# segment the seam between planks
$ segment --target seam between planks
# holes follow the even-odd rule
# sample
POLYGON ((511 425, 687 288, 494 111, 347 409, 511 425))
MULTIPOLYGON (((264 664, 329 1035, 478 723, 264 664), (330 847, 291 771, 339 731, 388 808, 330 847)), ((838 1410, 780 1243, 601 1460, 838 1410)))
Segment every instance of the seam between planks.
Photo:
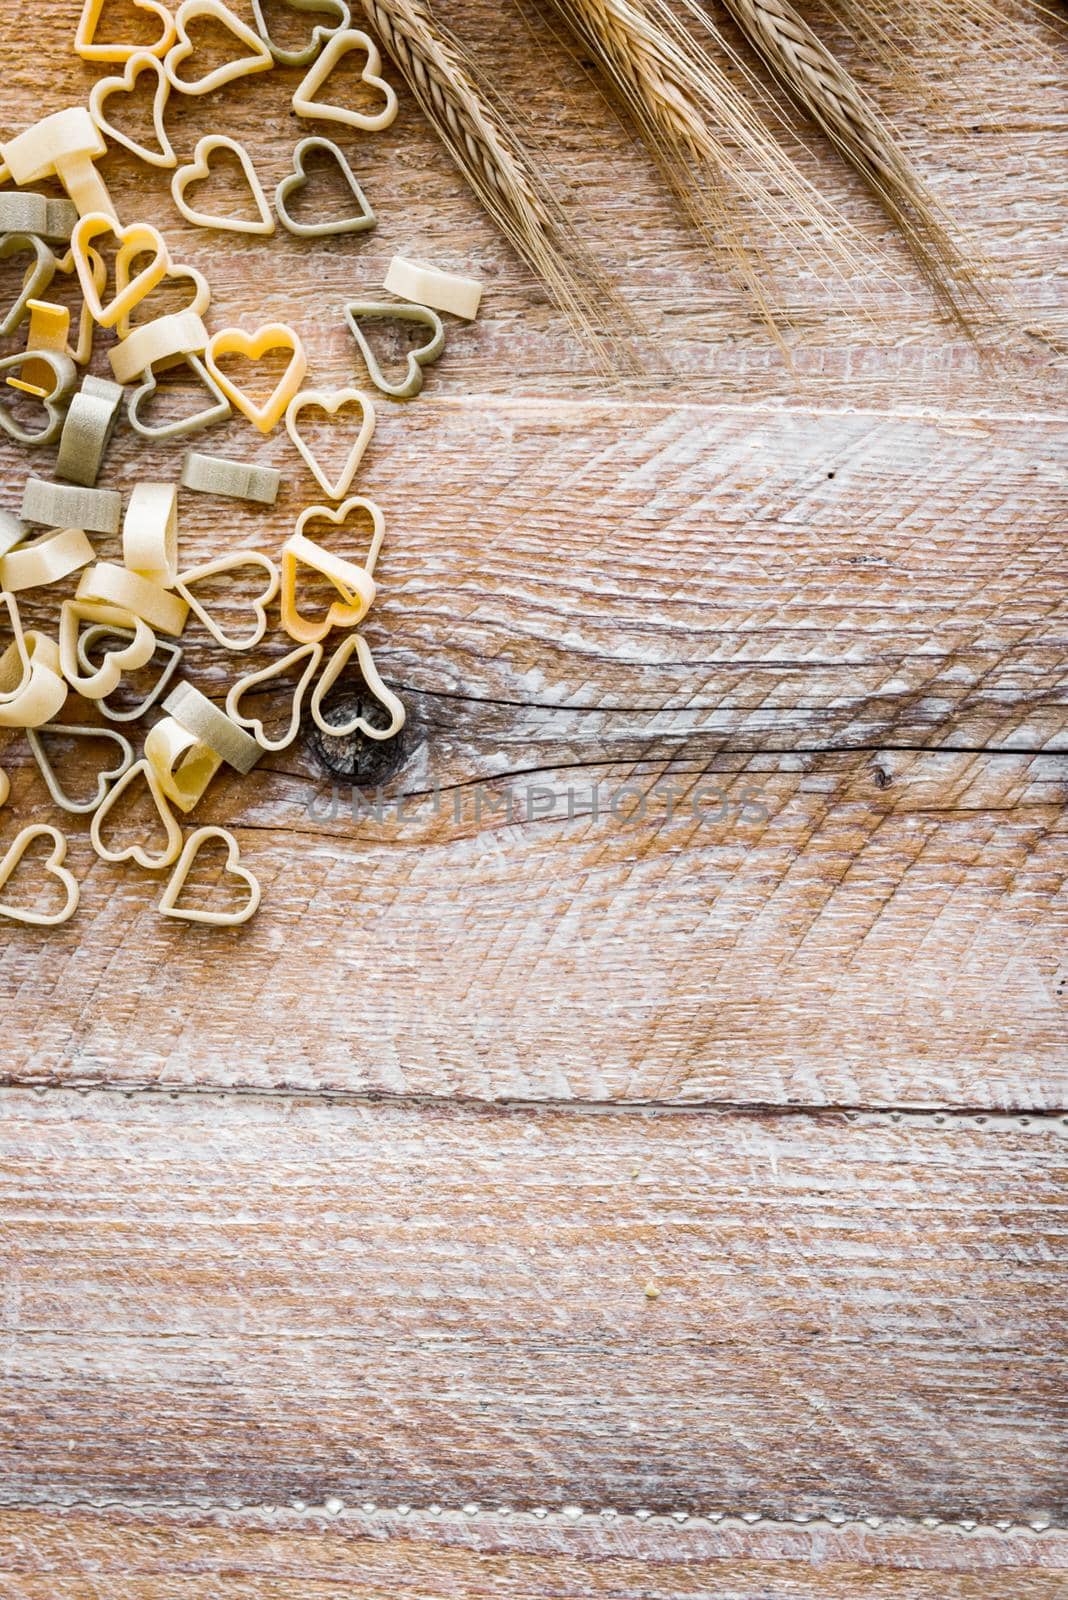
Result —
POLYGON ((134 1500, 99 1497, 62 1497, 43 1499, 0 1499, 0 1509, 12 1512, 42 1513, 83 1510, 156 1514, 160 1512, 253 1514, 267 1519, 315 1523, 373 1523, 385 1528, 409 1518, 464 1525, 506 1522, 513 1525, 586 1526, 602 1523, 624 1526, 687 1526, 693 1528, 879 1529, 886 1534, 936 1532, 965 1537, 988 1538, 1004 1534, 1056 1535, 1068 1531, 1068 1526, 1043 1517, 1022 1520, 1005 1518, 987 1522, 964 1518, 882 1516, 875 1513, 849 1516, 835 1513, 768 1516, 756 1510, 661 1511, 584 1508, 578 1506, 514 1508, 503 1505, 487 1507, 472 1503, 452 1509, 433 1502, 424 1508, 409 1505, 383 1506, 371 1501, 350 1505, 333 1496, 317 1506, 297 1499, 285 1505, 202 1498, 187 1500, 134 1500))

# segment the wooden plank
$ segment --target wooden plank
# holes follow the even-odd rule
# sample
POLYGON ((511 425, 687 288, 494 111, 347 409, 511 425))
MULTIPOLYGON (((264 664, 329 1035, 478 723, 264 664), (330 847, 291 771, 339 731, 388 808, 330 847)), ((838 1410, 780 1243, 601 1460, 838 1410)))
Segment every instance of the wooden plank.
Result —
MULTIPOLYGON (((85 886, 79 918, 46 940, 27 928, 6 931, 0 953, 8 1081, 197 1084, 471 1096, 1050 1108, 1064 1105, 1066 757, 895 752, 677 760, 662 753, 643 763, 590 763, 518 773, 510 824, 506 782, 457 789, 406 809, 352 819, 347 791, 337 821, 308 814, 308 779, 274 772, 213 789, 211 819, 237 825, 247 861, 264 881, 265 907, 248 928, 220 937, 168 926, 154 909, 160 886, 133 868, 107 868, 78 835, 70 857, 85 886), (619 821, 637 808, 645 794, 646 820, 619 821)), ((40 803, 25 774, 16 774, 15 809, 40 803)))
POLYGON ((7 1600, 79 1600, 88 1592, 113 1600, 229 1600, 329 1600, 354 1591, 367 1600, 473 1600, 487 1596, 537 1600, 546 1595, 587 1600, 761 1600, 787 1594, 799 1600, 974 1600, 996 1593, 999 1600, 1058 1600, 1068 1573, 1068 1548, 1064 1534, 980 1530, 966 1535, 906 1526, 841 1528, 695 1523, 679 1526, 667 1520, 534 1518, 348 1512, 339 1518, 274 1511, 206 1512, 112 1508, 0 1513, 0 1594, 7 1600))
POLYGON ((211 1096, 133 1096, 5 1092, 0 1130, 0 1242, 5 1262, 5 1401, 0 1444, 0 1498, 17 1507, 87 1500, 284 1505, 288 1500, 600 1509, 966 1519, 989 1523, 1062 1518, 1065 1367, 1064 1128, 1050 1119, 937 1121, 931 1117, 471 1110, 211 1096))
MULTIPOLYGON (((884 743, 1032 749, 1065 748, 1068 559, 1063 544, 1068 446, 1058 420, 531 401, 430 399, 416 407, 385 409, 360 485, 384 510, 389 535, 379 571, 381 594, 368 630, 390 680, 430 693, 537 708, 597 709, 613 734, 718 735, 733 748, 784 749, 884 743)), ((250 450, 247 425, 234 423, 210 448, 278 467, 287 481, 276 509, 237 506, 189 492, 181 498, 181 549, 189 565, 250 544, 274 555, 317 490, 283 433, 250 450)), ((127 430, 109 456, 108 482, 172 476, 179 456, 173 448, 148 450, 127 430)), ((250 661, 222 653, 195 621, 184 639, 197 680, 219 696, 250 661)), ((54 627, 56 592, 26 596, 27 616, 54 627)), ((213 592, 235 627, 241 626, 221 584, 213 592)), ((15 477, 24 458, 10 447, 0 455, 15 477)), ((118 543, 100 539, 101 553, 114 555, 118 543)), ((276 629, 275 654, 290 647, 276 629)))
MULTIPOLYGON (((747 223, 771 291, 789 316, 790 364, 730 281, 727 260, 710 256, 668 198, 654 166, 604 108, 600 95, 539 22, 525 27, 517 11, 502 28, 497 9, 476 0, 454 0, 448 18, 497 83, 515 94, 565 206, 637 317, 648 386, 708 398, 808 398, 817 403, 890 406, 901 401, 972 408, 1031 407, 1064 403, 1055 345, 1065 329, 1063 171, 1065 150, 1063 81, 1050 67, 1061 41, 1038 16, 1024 23, 1031 51, 986 40, 953 77, 944 60, 924 63, 934 104, 924 105, 920 78, 906 70, 882 98, 935 192, 988 260, 988 282, 1002 313, 988 336, 993 361, 938 318, 903 248, 863 191, 824 144, 794 148, 803 170, 855 228, 858 265, 846 281, 825 267, 808 234, 790 243, 752 214, 747 223)), ((453 351, 434 381, 437 389, 538 393, 604 389, 593 359, 481 212, 407 96, 394 128, 375 138, 341 136, 382 222, 368 240, 304 244, 284 234, 269 240, 226 239, 182 224, 169 198, 168 181, 120 151, 102 164, 122 216, 143 213, 147 199, 179 257, 205 267, 214 285, 217 326, 292 316, 308 335, 316 375, 342 344, 340 306, 358 290, 378 287, 392 253, 403 250, 481 272, 488 284, 487 314, 473 328, 453 333, 453 351)), ((4 0, 0 10, 5 133, 86 95, 98 74, 70 51, 81 0, 55 0, 36 21, 31 53, 14 0, 4 0)), ((168 119, 183 161, 200 135, 220 128, 248 143, 265 184, 272 188, 288 170, 295 132, 288 102, 299 75, 291 69, 237 83, 202 101, 186 98, 168 119)), ((869 67, 841 40, 842 53, 870 77, 869 67)), ((248 0, 234 0, 241 15, 251 17, 248 0)))

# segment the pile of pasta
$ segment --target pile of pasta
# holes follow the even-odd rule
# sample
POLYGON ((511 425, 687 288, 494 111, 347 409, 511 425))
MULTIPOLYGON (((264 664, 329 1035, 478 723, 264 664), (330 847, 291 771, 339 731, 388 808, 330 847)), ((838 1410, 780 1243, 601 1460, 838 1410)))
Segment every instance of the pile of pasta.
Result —
MULTIPOLYGON (((249 74, 284 66, 307 69, 292 98, 296 115, 375 133, 393 122, 398 105, 371 37, 351 27, 346 0, 286 0, 293 11, 327 13, 300 49, 283 49, 271 37, 257 0, 252 29, 219 0, 183 0, 176 13, 152 0, 137 3, 160 20, 160 36, 149 49, 99 38, 104 0, 86 0, 74 46, 83 59, 124 66, 94 86, 87 106, 66 106, 0 144, 0 259, 28 256, 21 292, 0 324, 0 334, 24 336, 24 347, 0 360, 0 375, 33 414, 27 422, 0 404, 0 427, 28 450, 57 446, 53 477, 27 476, 19 517, 0 512, 0 629, 11 638, 0 655, 0 728, 22 732, 55 805, 88 821, 93 849, 107 862, 132 861, 149 873, 170 871, 157 906, 162 916, 216 926, 246 924, 261 905, 261 887, 230 830, 215 826, 182 827, 223 767, 247 775, 268 751, 284 750, 297 737, 306 706, 323 734, 389 740, 404 726, 405 706, 382 680, 361 627, 376 599, 375 573, 386 529, 377 504, 350 492, 375 430, 375 401, 362 389, 307 387, 308 361, 299 332, 281 323, 208 331, 210 284, 199 269, 173 260, 162 233, 147 221, 121 222, 96 163, 112 141, 153 167, 173 169, 172 194, 180 213, 195 226, 241 233, 274 233, 277 219, 295 236, 315 239, 368 231, 377 219, 342 150, 325 136, 303 137, 270 206, 248 151, 222 134, 201 139, 189 164, 180 167, 165 121, 171 95, 201 95, 249 74), (115 429, 123 423, 145 439, 188 441, 238 412, 263 436, 283 424, 327 502, 305 507, 277 560, 258 550, 233 550, 191 568, 180 559, 179 500, 182 491, 273 505, 282 480, 275 468, 186 448, 173 481, 140 481, 126 498, 100 482, 115 429), (251 651, 265 638, 272 604, 293 649, 267 667, 235 679, 221 707, 182 675, 182 634, 193 616, 224 652, 251 651), (103 741, 115 754, 89 800, 66 794, 47 752, 53 735, 103 741), (352 199, 351 212, 312 222, 295 221, 290 208, 314 151, 336 162, 352 199), (190 206, 187 190, 210 176, 212 157, 223 149, 238 157, 257 215, 220 216, 190 206), (263 576, 243 630, 227 631, 211 613, 203 586, 241 569, 263 576), (110 814, 135 785, 144 785, 166 841, 111 842, 110 814), (352 418, 353 440, 339 475, 327 473, 301 427, 308 412, 352 418), (231 904, 217 908, 182 899, 193 864, 208 844, 224 846, 231 904), (177 365, 205 392, 205 405, 171 423, 149 421, 159 373, 177 365), (144 73, 155 79, 155 145, 136 142, 112 121, 119 97, 132 95, 144 73), (267 400, 254 400, 222 365, 232 355, 254 362, 282 353, 286 367, 267 400), (379 710, 337 722, 325 703, 351 661, 379 710), (197 48, 188 30, 198 19, 218 22, 234 40, 232 58, 197 77, 197 48), (370 548, 353 560, 322 547, 311 530, 318 521, 344 528, 351 518, 370 526, 370 548), (270 737, 248 702, 297 675, 288 725, 270 737), (52 632, 23 625, 19 597, 66 581, 52 632), (329 98, 333 70, 357 51, 370 106, 350 107, 329 98), (69 309, 46 298, 56 274, 76 274, 83 305, 75 328, 69 309), (332 596, 325 614, 306 615, 300 604, 302 571, 324 580, 332 596), (177 312, 152 316, 153 293, 175 281, 188 286, 189 304, 177 312), (87 372, 97 329, 111 330, 110 378, 87 372), (72 694, 89 703, 100 721, 63 721, 72 694), (131 705, 122 680, 149 669, 150 689, 131 705), (97 541, 121 539, 121 559, 102 557, 97 541), (55 178, 68 198, 53 198, 32 187, 55 178), (160 717, 140 733, 140 753, 130 736, 154 709, 160 717)), ((372 387, 395 399, 414 398, 446 344, 442 313, 471 321, 479 312, 482 288, 475 279, 395 256, 383 285, 395 299, 353 301, 344 311, 372 387), (418 339, 399 378, 386 376, 367 335, 366 325, 389 318, 414 325, 418 339)), ((23 827, 0 858, 0 917, 39 927, 59 926, 77 911, 81 886, 66 866, 67 835, 39 821, 23 827), (46 911, 1 898, 9 881, 38 839, 51 846, 43 868, 63 889, 63 905, 46 911)), ((10 782, 0 769, 0 808, 9 798, 10 782)))

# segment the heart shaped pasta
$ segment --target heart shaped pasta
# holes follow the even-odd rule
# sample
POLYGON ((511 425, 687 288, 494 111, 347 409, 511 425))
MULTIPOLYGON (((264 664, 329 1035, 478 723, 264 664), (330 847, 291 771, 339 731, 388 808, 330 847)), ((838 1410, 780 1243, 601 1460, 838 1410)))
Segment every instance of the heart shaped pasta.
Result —
POLYGON ((368 35, 358 30, 346 29, 333 36, 294 94, 292 103, 295 113, 306 118, 333 121, 367 131, 379 131, 388 127, 395 119, 398 107, 397 97, 390 85, 380 76, 381 59, 377 46, 368 35), (357 49, 366 52, 367 60, 361 74, 361 82, 382 94, 384 102, 381 112, 369 114, 336 105, 318 98, 337 65, 350 52, 357 49))
POLYGON ((38 397, 44 409, 46 419, 44 427, 36 431, 27 429, 16 422, 5 407, 0 407, 0 426, 14 439, 29 446, 49 444, 57 437, 65 419, 67 400, 77 381, 75 365, 70 357, 57 351, 43 349, 33 352, 20 352, 0 360, 0 373, 22 366, 31 353, 35 363, 43 365, 52 373, 52 389, 38 397))
POLYGON ((206 367, 226 398, 264 434, 269 433, 276 425, 299 389, 307 370, 307 361, 302 341, 293 330, 282 324, 269 324, 250 335, 239 329, 222 330, 211 339, 205 354, 206 367), (240 355, 253 362, 275 349, 289 349, 292 353, 287 369, 266 403, 258 404, 219 369, 218 360, 225 355, 240 355))
POLYGON ((222 765, 222 757, 194 734, 180 725, 174 717, 167 716, 149 730, 144 743, 144 756, 152 768, 167 799, 185 814, 195 808, 222 765))
MULTIPOLYGON (((162 280, 170 263, 167 245, 158 231, 147 223, 134 223, 125 227, 117 226, 113 218, 103 213, 91 213, 80 219, 72 234, 71 250, 86 304, 96 321, 106 328, 114 327, 162 280), (128 261, 144 254, 150 256, 149 265, 122 286, 116 281, 116 295, 105 305, 102 301, 90 255, 90 247, 94 239, 110 233, 118 239, 120 257, 124 248, 129 251, 128 261)), ((120 270, 116 260, 116 274, 120 270)))
POLYGON ((132 860, 147 870, 154 871, 168 867, 177 859, 182 845, 181 831, 155 774, 147 761, 141 760, 133 765, 117 782, 94 813, 90 829, 90 837, 97 854, 104 860, 114 863, 132 860), (153 853, 146 849, 143 839, 117 852, 103 843, 102 826, 122 795, 138 781, 144 781, 149 791, 153 805, 166 834, 166 847, 161 851, 153 853))
POLYGON ((184 94, 197 95, 205 94, 243 76, 271 69, 274 65, 271 53, 261 39, 221 0, 183 0, 175 19, 177 40, 167 54, 164 63, 167 76, 173 88, 184 94), (195 47, 188 34, 189 24, 200 18, 209 18, 222 24, 248 52, 225 63, 196 79, 183 79, 178 76, 177 67, 194 53, 195 47))
POLYGON ((316 25, 307 44, 296 50, 282 48, 272 39, 263 14, 261 0, 251 0, 256 29, 277 63, 287 66, 305 66, 317 57, 322 47, 336 32, 349 26, 351 15, 349 7, 344 0, 284 0, 290 10, 306 13, 327 12, 337 18, 331 26, 316 25))
POLYGON ((335 391, 306 390, 294 398, 287 409, 286 426, 291 439, 325 494, 331 499, 342 500, 346 495, 375 431, 376 414, 372 400, 353 387, 335 391), (298 425, 301 414, 308 409, 318 409, 333 417, 348 405, 358 405, 360 409, 361 427, 337 480, 331 481, 300 431, 298 425))
POLYGON ((77 816, 93 813, 106 796, 112 782, 122 777, 134 763, 134 749, 126 738, 112 730, 80 725, 66 725, 51 723, 34 730, 27 730, 26 736, 35 761, 53 800, 62 809, 77 816), (63 786, 43 742, 49 736, 57 736, 86 741, 105 741, 116 745, 121 753, 118 765, 100 771, 97 775, 96 793, 87 801, 74 801, 63 786))
POLYGON ((377 219, 347 159, 334 142, 322 137, 310 137, 300 141, 293 152, 293 171, 280 182, 276 189, 275 202, 279 217, 286 229, 297 237, 318 238, 370 230, 376 226, 377 219), (291 215, 287 203, 290 198, 308 185, 309 180, 306 168, 307 157, 316 150, 326 152, 338 167, 357 203, 358 211, 350 217, 315 223, 297 223, 291 215))
POLYGON ((156 642, 153 630, 141 619, 117 607, 102 603, 74 599, 63 602, 60 609, 59 654, 63 674, 69 684, 85 698, 103 699, 114 691, 125 671, 133 671, 145 665, 155 652, 156 642), (129 643, 117 649, 106 652, 102 664, 87 674, 82 671, 78 651, 79 634, 82 621, 116 627, 120 634, 131 633, 129 643))
POLYGON ((362 570, 318 548, 312 541, 294 536, 284 545, 282 554, 280 611, 282 626, 292 639, 300 643, 320 642, 334 627, 355 627, 368 612, 376 594, 375 584, 362 570), (314 621, 303 614, 296 598, 301 567, 327 578, 342 598, 332 603, 322 618, 314 621))
POLYGON ((311 643, 300 646, 276 662, 240 680, 232 686, 227 698, 226 709, 232 720, 252 733, 257 742, 267 750, 276 752, 288 748, 296 738, 299 729, 304 697, 321 664, 324 652, 321 643, 311 643), (289 725, 280 739, 271 740, 266 734, 262 720, 245 716, 240 711, 240 703, 245 694, 254 688, 274 681, 306 657, 307 665, 293 693, 291 704, 292 710, 289 725))
POLYGON ((438 314, 429 308, 413 304, 397 304, 354 302, 345 307, 347 320, 362 355, 371 380, 380 391, 395 398, 413 398, 423 389, 425 368, 438 360, 445 348, 444 327, 438 314), (382 321, 392 319, 417 323, 428 327, 429 335, 423 344, 408 353, 405 378, 397 384, 387 380, 363 330, 362 321, 382 321))
POLYGON ((187 220, 202 227, 247 234, 268 235, 275 233, 275 224, 265 194, 248 152, 238 141, 223 135, 209 135, 200 139, 195 150, 193 162, 178 169, 172 180, 172 194, 176 207, 187 220), (190 184, 202 182, 210 177, 210 157, 219 150, 229 150, 237 157, 259 213, 258 219, 254 220, 205 212, 193 208, 186 202, 185 193, 190 184))
POLYGON ((280 583, 280 571, 269 557, 255 551, 237 551, 208 562, 181 574, 174 587, 188 603, 190 608, 219 644, 230 651, 244 651, 254 648, 263 638, 267 629, 267 607, 277 595, 280 583), (211 577, 239 570, 244 567, 260 567, 266 572, 268 580, 265 589, 248 605, 258 620, 251 634, 236 638, 226 633, 215 621, 193 591, 194 585, 211 577))
POLYGON ((249 921, 260 907, 261 887, 255 875, 241 864, 238 842, 228 831, 217 827, 203 827, 191 834, 185 845, 159 905, 160 914, 182 920, 214 926, 239 926, 249 921), (180 908, 178 902, 195 860, 206 843, 218 840, 227 845, 225 876, 243 883, 248 891, 248 900, 239 912, 217 912, 180 908))
POLYGON ((402 702, 384 683, 376 668, 370 648, 360 634, 352 633, 338 648, 325 669, 314 691, 311 703, 312 717, 317 727, 331 737, 345 737, 358 732, 375 741, 385 741, 395 736, 406 723, 406 711, 402 702), (370 692, 389 714, 389 722, 385 727, 369 724, 361 714, 347 722, 338 724, 325 720, 322 710, 323 703, 354 653, 356 654, 365 685, 370 692))
MULTIPOLYGON (((164 656, 164 663, 155 682, 151 684, 141 700, 128 709, 121 711, 116 710, 107 703, 107 697, 96 701, 99 710, 110 722, 121 723, 136 721, 157 702, 172 682, 182 661, 184 652, 180 646, 167 639, 158 639, 155 653, 164 656)), ((123 637, 133 640, 134 634, 128 629, 100 623, 92 625, 79 635, 77 643, 77 656, 80 668, 89 675, 96 670, 89 653, 96 644, 108 637, 123 637)))
POLYGON ((101 16, 106 0, 86 0, 75 36, 75 51, 83 60, 110 63, 124 63, 139 54, 147 54, 154 58, 163 54, 173 42, 176 32, 175 22, 168 8, 156 0, 131 0, 135 7, 158 18, 162 25, 160 37, 150 46, 137 45, 121 42, 97 42, 96 36, 101 16))
POLYGON ((123 75, 101 79, 92 89, 89 102, 90 112, 97 127, 108 138, 118 143, 149 165, 162 168, 173 168, 177 163, 177 157, 165 127, 164 116, 171 92, 171 85, 156 54, 142 50, 129 57, 123 75), (151 72, 157 79, 153 102, 153 127, 159 148, 154 150, 125 134, 105 115, 104 106, 109 99, 118 95, 133 96, 138 79, 144 72, 151 72))
POLYGON ((56 913, 35 912, 0 901, 0 916, 29 926, 42 927, 60 926, 70 920, 77 909, 80 899, 79 885, 72 875, 63 865, 67 851, 67 840, 61 832, 51 825, 35 824, 27 827, 18 835, 0 861, 0 891, 6 887, 32 844, 39 838, 49 838, 53 847, 43 866, 44 874, 58 880, 66 890, 64 907, 56 913))
POLYGON ((361 622, 373 603, 377 591, 373 576, 384 537, 384 519, 377 505, 361 497, 352 497, 335 510, 321 506, 309 507, 299 519, 296 532, 283 546, 280 614, 283 628, 295 642, 307 644, 319 642, 335 627, 355 627, 361 622), (357 507, 371 515, 373 531, 370 552, 364 567, 321 548, 304 533, 314 520, 323 520, 341 527, 357 507), (303 566, 326 578, 338 592, 340 600, 331 604, 324 618, 314 621, 302 614, 297 602, 298 577, 303 566))

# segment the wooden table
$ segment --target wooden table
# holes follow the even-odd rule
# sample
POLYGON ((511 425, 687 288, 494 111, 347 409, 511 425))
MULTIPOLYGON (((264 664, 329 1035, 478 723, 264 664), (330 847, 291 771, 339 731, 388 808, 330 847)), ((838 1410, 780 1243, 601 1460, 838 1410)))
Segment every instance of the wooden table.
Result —
MULTIPOLYGON (((396 250, 483 276, 484 316, 460 328, 416 404, 385 403, 361 488, 381 503, 390 527, 369 641, 411 712, 402 736, 335 796, 311 740, 212 787, 196 818, 231 825, 264 885, 263 913, 247 929, 217 934, 160 920, 157 881, 94 858, 83 825, 53 813, 20 741, 2 753, 14 787, 0 838, 29 816, 70 826, 83 909, 63 931, 2 933, 4 1355, 0 1575, 3 1600, 642 1596, 1049 1600, 1065 1591, 1065 824, 1064 38, 1028 19, 1028 48, 919 52, 932 102, 872 79, 940 196, 984 247, 1004 315, 985 355, 937 317, 895 239, 825 149, 798 158, 864 234, 872 263, 854 298, 776 238, 758 236, 767 271, 791 310, 793 370, 667 199, 653 168, 544 26, 476 0, 445 11, 498 81, 522 95, 575 219, 641 320, 642 383, 614 386, 488 223, 408 99, 388 134, 345 141, 381 221, 362 241, 245 240, 180 226, 162 175, 115 154, 101 164, 124 217, 147 214, 213 283, 213 327, 289 319, 305 334, 317 383, 361 381, 341 306, 375 289, 396 250)), ((2 0, 3 132, 86 95, 95 73, 71 57, 77 0, 31 11, 2 0)), ((281 431, 264 441, 236 421, 203 446, 280 467, 285 488, 273 511, 182 496, 184 561, 250 545, 274 552, 316 490, 281 431)), ((209 129, 245 138, 266 183, 281 179, 295 138, 289 71, 170 109, 181 159, 209 129)), ((124 429, 108 458, 107 484, 176 475, 178 448, 144 448, 124 429)), ((225 658, 196 626, 187 634, 187 673, 218 700, 255 658, 225 658)), ((5 448, 3 505, 17 510, 25 475, 53 461, 5 448)))

